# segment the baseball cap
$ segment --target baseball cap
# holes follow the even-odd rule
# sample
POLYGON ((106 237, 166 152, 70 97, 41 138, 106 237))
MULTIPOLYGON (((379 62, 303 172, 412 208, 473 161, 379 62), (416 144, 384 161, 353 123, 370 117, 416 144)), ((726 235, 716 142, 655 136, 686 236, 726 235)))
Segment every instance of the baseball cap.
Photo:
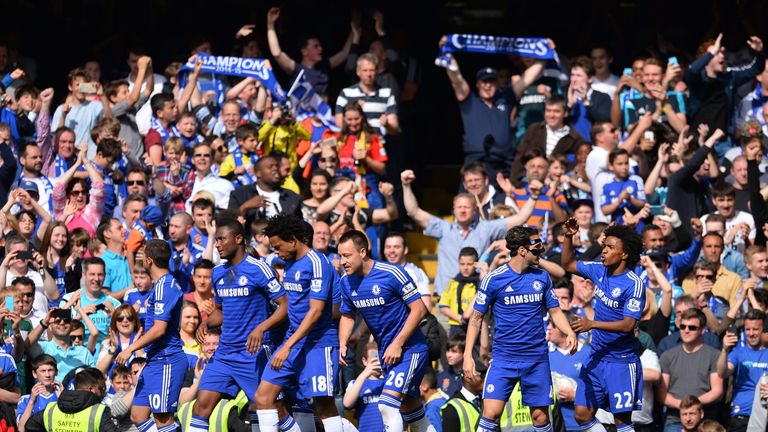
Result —
POLYGON ((479 81, 495 81, 497 78, 497 71, 493 68, 487 67, 479 70, 476 74, 476 79, 479 81))
POLYGON ((144 221, 150 224, 156 225, 160 225, 163 221, 163 217, 162 212, 157 206, 149 205, 143 209, 139 217, 144 221))
POLYGON ((28 192, 33 192, 39 195, 39 191, 38 187, 36 183, 30 180, 27 179, 21 180, 18 187, 28 192))

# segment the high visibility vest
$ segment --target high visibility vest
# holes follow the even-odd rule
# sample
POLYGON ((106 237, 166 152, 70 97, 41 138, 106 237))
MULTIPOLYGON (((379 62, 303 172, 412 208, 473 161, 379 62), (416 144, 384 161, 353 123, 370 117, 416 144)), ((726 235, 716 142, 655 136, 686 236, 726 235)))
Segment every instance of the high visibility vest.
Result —
MULTIPOLYGON (((240 391, 235 399, 221 399, 212 412, 209 421, 209 432, 228 432, 228 421, 231 410, 235 408, 238 413, 242 411, 242 409, 248 405, 248 399, 244 392, 240 391)), ((190 427, 194 404, 197 400, 192 400, 181 405, 177 414, 178 419, 182 427, 182 431, 188 431, 190 427)))
MULTIPOLYGON (((522 401, 522 393, 519 381, 513 389, 509 399, 507 400, 499 425, 501 432, 514 432, 533 431, 533 426, 532 419, 530 413, 530 408, 524 405, 522 401)), ((549 416, 551 422, 554 403, 549 409, 549 416)), ((553 394, 552 388, 550 385, 550 393, 553 394)))
POLYGON ((457 411, 460 423, 460 430, 463 432, 475 432, 480 418, 480 414, 475 406, 469 402, 461 398, 452 398, 440 408, 441 415, 442 417, 443 410, 448 406, 452 406, 457 411))
POLYGON ((58 406, 58 403, 51 403, 44 409, 44 419, 45 427, 48 432, 98 432, 100 429, 100 425, 106 406, 102 404, 95 404, 79 412, 71 414, 62 412, 58 406))

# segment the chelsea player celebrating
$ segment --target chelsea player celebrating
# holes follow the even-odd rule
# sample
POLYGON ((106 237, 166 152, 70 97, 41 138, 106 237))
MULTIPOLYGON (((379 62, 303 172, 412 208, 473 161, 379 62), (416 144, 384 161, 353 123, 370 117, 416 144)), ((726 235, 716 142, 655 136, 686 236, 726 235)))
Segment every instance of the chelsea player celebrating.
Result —
POLYGON ((628 226, 612 225, 605 229, 601 262, 590 262, 576 261, 571 237, 578 234, 578 225, 573 217, 564 223, 564 241, 562 247, 562 265, 568 271, 589 279, 595 284, 594 321, 579 316, 572 324, 573 330, 579 333, 592 330, 592 350, 588 363, 581 368, 580 377, 584 384, 577 387, 575 402, 575 418, 583 431, 602 432, 606 430, 594 417, 598 408, 608 409, 613 413, 618 432, 634 431, 631 421, 632 410, 642 409, 642 367, 638 356, 639 345, 633 331, 642 314, 645 302, 645 289, 641 280, 632 270, 639 260, 642 249, 641 236, 628 226))
POLYGON ((336 270, 323 254, 311 249, 306 222, 292 215, 278 215, 269 219, 265 232, 279 257, 285 261, 285 275, 283 285, 287 293, 289 326, 285 341, 272 356, 271 367, 265 369, 256 394, 257 413, 261 432, 277 432, 279 423, 280 430, 298 430, 294 421, 284 412, 278 414, 276 400, 284 388, 298 385, 298 394, 305 398, 314 398, 316 413, 323 423, 326 432, 342 432, 342 422, 334 401, 334 387, 338 373, 338 334, 332 318, 333 288, 336 270))
POLYGON ((287 317, 287 297, 270 266, 263 261, 245 253, 245 229, 236 219, 224 219, 219 222, 214 243, 220 255, 226 262, 214 268, 212 278, 215 307, 205 323, 205 327, 223 326, 219 345, 212 359, 205 369, 200 383, 198 396, 194 408, 189 430, 193 432, 209 431, 208 420, 214 408, 222 398, 222 394, 235 395, 241 388, 253 403, 262 373, 266 366, 273 347, 270 342, 270 330, 287 317), (274 303, 279 307, 270 315, 270 302, 274 303))
POLYGON ((535 432, 548 432, 552 430, 547 407, 552 404, 551 383, 547 344, 543 319, 547 310, 555 326, 567 335, 566 348, 572 353, 577 349, 577 339, 560 307, 549 275, 537 266, 544 249, 537 230, 519 225, 509 230, 505 236, 506 246, 510 251, 510 261, 487 275, 482 281, 475 299, 474 308, 467 331, 463 370, 467 376, 477 375, 472 351, 481 329, 484 316, 491 308, 496 321, 492 357, 486 376, 483 393, 483 408, 476 432, 493 432, 497 430, 500 417, 516 383, 520 380, 523 404, 530 407, 535 432))
POLYGON ((174 415, 178 407, 178 399, 188 366, 179 334, 179 326, 183 301, 183 293, 179 285, 169 272, 169 262, 172 250, 167 242, 155 239, 147 241, 145 249, 145 264, 154 283, 147 304, 146 326, 143 335, 133 342, 116 357, 116 364, 125 365, 135 351, 146 347, 147 362, 138 379, 130 418, 140 432, 150 431, 165 432, 176 431, 179 425, 174 420, 174 415), (155 420, 150 417, 150 412, 155 420))
POLYGON ((418 328, 420 322, 428 312, 414 283, 401 266, 372 260, 369 255, 367 236, 361 232, 353 230, 346 233, 340 238, 338 250, 345 273, 339 281, 342 299, 339 329, 340 361, 345 365, 346 346, 355 324, 355 311, 359 311, 379 346, 379 356, 382 360, 382 369, 386 380, 377 404, 387 431, 400 432, 404 430, 403 417, 416 432, 435 431, 427 420, 420 398, 419 386, 425 372, 428 360, 428 350, 425 338, 418 328))

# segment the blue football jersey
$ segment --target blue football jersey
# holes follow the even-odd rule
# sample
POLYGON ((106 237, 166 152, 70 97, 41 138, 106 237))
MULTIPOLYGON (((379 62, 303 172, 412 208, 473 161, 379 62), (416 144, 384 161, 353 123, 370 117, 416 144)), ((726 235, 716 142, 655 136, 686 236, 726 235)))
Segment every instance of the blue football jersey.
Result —
POLYGON ((152 290, 150 289, 144 292, 139 291, 137 288, 133 288, 127 291, 123 300, 123 304, 127 304, 133 306, 138 304, 138 316, 143 328, 146 328, 147 306, 149 298, 152 294, 152 290))
POLYGON ((290 337, 298 328, 309 311, 310 305, 310 299, 321 300, 325 302, 325 306, 321 316, 309 332, 305 338, 305 342, 317 342, 329 346, 338 346, 338 333, 332 317, 332 304, 335 269, 323 254, 311 249, 305 256, 293 262, 287 262, 283 284, 289 300, 288 316, 290 325, 286 338, 290 337))
POLYGON ((152 294, 147 301, 147 312, 145 334, 154 326, 155 321, 165 321, 167 325, 166 332, 157 340, 145 348, 148 359, 173 355, 182 352, 183 344, 180 338, 179 330, 183 300, 183 292, 173 277, 168 272, 153 283, 152 294))
MULTIPOLYGON (((591 262, 577 261, 577 272, 595 283, 594 320, 606 322, 622 321, 625 316, 633 318, 639 321, 645 305, 645 289, 640 278, 631 270, 619 275, 610 275, 606 266, 601 262, 591 262)), ((619 363, 628 363, 639 361, 639 344, 633 333, 623 333, 592 329, 592 342, 593 356, 619 363)))
MULTIPOLYGON (((359 311, 378 344, 381 358, 388 347, 404 327, 410 312, 408 305, 416 301, 421 301, 421 297, 415 285, 408 274, 402 267, 392 264, 379 261, 375 261, 370 273, 363 277, 356 275, 343 275, 338 282, 342 296, 341 313, 353 313, 359 311)), ((404 351, 413 347, 427 350, 426 341, 422 333, 417 329, 403 347, 404 351)))
MULTIPOLYGON (((249 333, 270 316, 270 302, 286 294, 275 276, 270 266, 263 261, 251 256, 246 256, 241 262, 234 266, 228 263, 224 263, 214 268, 212 276, 214 299, 215 303, 222 306, 223 321, 221 338, 217 351, 224 353, 235 353, 244 351, 249 333)), ((263 336, 263 344, 269 344, 271 340, 269 330, 263 336)))
POLYGON ((529 267, 522 274, 515 271, 508 265, 504 265, 485 276, 481 283, 475 300, 474 309, 484 314, 491 308, 495 319, 493 354, 494 359, 535 362, 548 360, 548 349, 543 321, 548 309, 559 307, 559 303, 553 291, 553 286, 549 275, 543 270, 537 267, 529 267))

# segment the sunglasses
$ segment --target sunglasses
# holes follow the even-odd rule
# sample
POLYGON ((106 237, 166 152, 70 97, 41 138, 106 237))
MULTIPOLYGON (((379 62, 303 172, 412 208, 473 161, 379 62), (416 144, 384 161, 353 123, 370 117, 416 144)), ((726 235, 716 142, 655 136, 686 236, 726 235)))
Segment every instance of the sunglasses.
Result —
POLYGON ((71 196, 80 196, 85 194, 85 191, 83 190, 72 190, 70 193, 71 196))
POLYGON ((25 292, 20 294, 24 297, 33 298, 35 297, 35 293, 33 292, 25 292))
POLYGON ((131 316, 124 316, 122 315, 117 317, 117 321, 120 322, 127 321, 131 322, 133 321, 133 317, 131 316))
POLYGON ((715 281, 715 279, 716 279, 714 275, 695 275, 695 279, 698 279, 705 278, 711 281, 715 281))
POLYGON ((682 324, 678 327, 682 330, 685 330, 696 331, 700 329, 700 326, 692 325, 686 325, 682 324))
POLYGON ((70 338, 76 340, 84 340, 84 334, 79 334, 75 335, 70 335, 70 338))
POLYGON ((225 146, 221 146, 213 148, 214 151, 217 152, 224 153, 228 152, 228 148, 225 146))
POLYGON ((333 157, 328 157, 330 158, 318 158, 319 162, 328 163, 335 163, 337 162, 337 158, 333 157))
POLYGON ((209 153, 197 153, 199 154, 194 154, 194 157, 210 158, 211 156, 211 154, 209 153))
POLYGON ((144 180, 130 180, 126 182, 127 187, 128 186, 132 186, 136 185, 143 186, 146 184, 144 180))

